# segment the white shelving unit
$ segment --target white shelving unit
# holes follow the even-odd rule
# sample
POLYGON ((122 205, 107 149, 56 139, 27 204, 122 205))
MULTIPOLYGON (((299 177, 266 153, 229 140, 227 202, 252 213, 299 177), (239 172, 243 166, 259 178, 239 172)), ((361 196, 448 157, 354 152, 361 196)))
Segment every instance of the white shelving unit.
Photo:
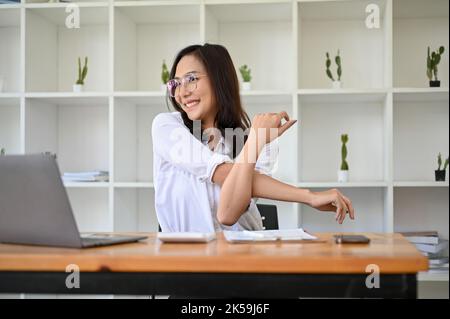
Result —
MULTIPOLYGON (((188 44, 209 42, 224 44, 229 50, 236 67, 247 63, 253 71, 252 92, 242 92, 243 103, 250 117, 257 113, 285 111, 300 121, 280 139, 280 158, 275 177, 297 186, 317 190, 338 188, 354 201, 357 219, 338 226, 331 214, 317 212, 303 205, 277 202, 281 228, 302 226, 311 231, 400 231, 428 229, 437 230, 448 240, 448 182, 434 182, 437 154, 449 155, 449 74, 449 27, 448 0, 338 0, 334 1, 292 0, 244 0, 72 1, 80 5, 80 29, 66 29, 66 4, 24 0, 20 4, 0 5, 0 73, 5 83, 0 96, 0 147, 5 147, 8 153, 56 152, 61 171, 102 169, 110 171, 110 181, 103 183, 70 183, 66 185, 81 231, 156 231, 157 225, 154 202, 151 124, 157 113, 169 111, 159 78, 163 58, 170 67, 176 53, 188 44), (441 45, 446 49, 439 68, 442 88, 429 88, 426 73, 426 47, 435 48, 441 45), (325 51, 333 56, 339 48, 343 62, 342 89, 334 90, 325 74, 325 51), (340 136, 343 132, 349 134, 350 183, 337 183, 337 176, 340 160, 340 136), (78 56, 89 56, 89 69, 84 93, 72 93, 72 86, 76 78, 78 56), (365 8, 370 2, 380 9, 380 28, 367 29, 365 8)), ((448 280, 448 276, 420 275, 419 280, 448 280)))

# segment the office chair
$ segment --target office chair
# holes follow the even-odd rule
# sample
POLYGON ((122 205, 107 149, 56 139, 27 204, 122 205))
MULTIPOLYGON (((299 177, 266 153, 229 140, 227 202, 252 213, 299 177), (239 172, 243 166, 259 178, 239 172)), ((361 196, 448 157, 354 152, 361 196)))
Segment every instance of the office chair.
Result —
MULTIPOLYGON (((275 205, 261 204, 257 204, 257 207, 261 215, 263 221, 263 225, 264 229, 269 230, 279 229, 278 219, 277 214, 277 206, 275 205)), ((159 224, 158 225, 158 232, 161 232, 161 228, 159 224)))
POLYGON ((277 214, 277 206, 275 205, 261 204, 257 204, 257 207, 261 215, 264 229, 266 230, 270 230, 279 229, 278 219, 277 214))

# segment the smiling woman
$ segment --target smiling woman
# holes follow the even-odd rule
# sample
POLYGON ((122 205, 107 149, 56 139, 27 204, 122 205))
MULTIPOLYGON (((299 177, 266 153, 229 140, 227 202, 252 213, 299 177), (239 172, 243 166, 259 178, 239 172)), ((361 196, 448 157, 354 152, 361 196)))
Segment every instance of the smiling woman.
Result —
POLYGON ((297 121, 289 119, 287 112, 258 114, 250 121, 241 104, 237 74, 229 53, 223 46, 210 44, 190 46, 180 51, 176 57, 167 84, 168 98, 176 112, 159 114, 153 121, 152 128, 154 167, 155 206, 158 219, 163 232, 177 232, 188 231, 209 232, 220 231, 224 229, 241 230, 262 230, 262 220, 256 204, 258 197, 284 201, 305 203, 320 210, 336 212, 336 218, 341 224, 348 211, 352 219, 354 214, 351 201, 335 189, 316 193, 277 181, 270 176, 277 156, 277 139, 297 121))

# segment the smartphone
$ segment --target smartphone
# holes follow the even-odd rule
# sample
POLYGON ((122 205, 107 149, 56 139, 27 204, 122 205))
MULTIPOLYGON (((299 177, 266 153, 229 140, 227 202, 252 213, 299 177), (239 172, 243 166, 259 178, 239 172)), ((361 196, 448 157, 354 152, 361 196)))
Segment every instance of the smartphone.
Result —
POLYGON ((354 244, 368 244, 370 241, 371 240, 367 237, 363 235, 334 235, 335 241, 338 244, 347 244, 345 243, 354 244))

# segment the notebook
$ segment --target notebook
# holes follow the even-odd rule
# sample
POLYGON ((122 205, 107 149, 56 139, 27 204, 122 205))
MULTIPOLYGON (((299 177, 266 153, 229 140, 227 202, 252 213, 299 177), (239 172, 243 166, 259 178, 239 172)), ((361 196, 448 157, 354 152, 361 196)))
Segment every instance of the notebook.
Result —
POLYGON ((227 241, 231 243, 252 242, 271 242, 280 241, 287 242, 310 241, 317 241, 318 238, 306 232, 301 228, 296 229, 274 230, 250 231, 229 231, 225 230, 224 235, 227 241))

